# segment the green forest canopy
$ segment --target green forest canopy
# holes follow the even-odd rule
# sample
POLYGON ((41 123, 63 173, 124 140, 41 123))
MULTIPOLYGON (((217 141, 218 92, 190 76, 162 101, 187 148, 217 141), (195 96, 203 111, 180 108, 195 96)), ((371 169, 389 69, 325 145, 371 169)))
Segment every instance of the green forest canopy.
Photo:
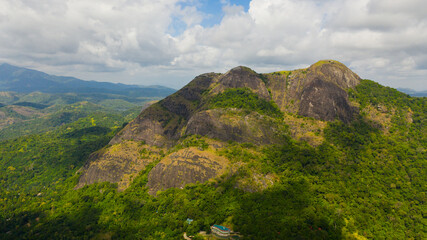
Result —
MULTIPOLYGON (((146 185, 148 173, 155 163, 139 174, 128 189, 118 193, 115 184, 100 183, 73 190, 78 180, 77 170, 84 164, 89 154, 106 145, 111 137, 120 129, 123 117, 99 113, 68 123, 53 131, 21 137, 0 142, 0 208, 0 238, 5 239, 68 239, 75 238, 182 239, 182 233, 196 234, 201 230, 208 231, 211 224, 226 224, 250 239, 426 239, 425 183, 426 169, 426 98, 413 98, 365 79, 360 85, 350 92, 351 99, 360 103, 360 107, 384 105, 395 109, 388 135, 362 115, 350 124, 330 122, 324 131, 325 141, 319 147, 313 147, 304 142, 287 137, 281 145, 257 146, 249 144, 228 143, 228 149, 222 154, 233 161, 240 161, 242 153, 246 156, 247 163, 234 176, 223 176, 215 181, 202 184, 189 184, 183 189, 168 189, 155 197, 148 195, 146 185), (279 180, 271 187, 261 192, 247 192, 235 187, 238 180, 259 171, 264 174, 276 174, 279 180), (412 124, 406 120, 408 111, 412 111, 412 124), (185 222, 187 218, 195 219, 190 225, 185 222)), ((228 94, 234 98, 252 96, 244 90, 232 90, 221 95, 212 103, 219 107, 229 107, 231 103, 224 96, 228 94)), ((248 106, 234 106, 276 115, 275 106, 257 109, 260 99, 253 97, 248 106)), ((182 146, 207 143, 193 138, 182 146)))

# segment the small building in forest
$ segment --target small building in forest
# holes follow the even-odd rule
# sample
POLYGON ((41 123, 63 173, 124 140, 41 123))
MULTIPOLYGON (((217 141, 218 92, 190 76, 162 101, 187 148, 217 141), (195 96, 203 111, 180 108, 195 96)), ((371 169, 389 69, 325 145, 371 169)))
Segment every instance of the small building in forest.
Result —
POLYGON ((217 225, 213 225, 212 227, 211 225, 211 229, 212 233, 216 235, 217 236, 227 238, 230 236, 231 230, 228 228, 223 226, 217 225))
POLYGON ((186 224, 191 224, 193 221, 193 219, 187 218, 186 222, 188 223, 186 224))

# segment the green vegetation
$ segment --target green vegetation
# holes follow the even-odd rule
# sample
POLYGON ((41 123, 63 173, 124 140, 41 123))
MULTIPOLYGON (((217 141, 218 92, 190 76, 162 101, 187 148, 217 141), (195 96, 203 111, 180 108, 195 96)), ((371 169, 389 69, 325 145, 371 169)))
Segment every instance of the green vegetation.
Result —
POLYGON ((250 90, 243 88, 237 88, 235 89, 228 89, 223 92, 216 95, 210 99, 208 104, 210 108, 237 108, 257 112, 263 115, 267 115, 278 118, 280 118, 284 115, 273 101, 267 101, 261 98, 250 90))
POLYGON ((132 97, 114 94, 78 94, 74 93, 60 94, 52 94, 36 92, 27 94, 8 92, 2 92, 0 98, 8 104, 0 108, 0 140, 11 139, 21 136, 32 134, 37 134, 52 130, 64 124, 71 123, 81 118, 89 116, 91 114, 98 113, 119 114, 125 117, 127 122, 136 117, 140 111, 142 106, 148 102, 159 99, 159 97, 147 98, 149 97, 132 97))
POLYGON ((208 149, 209 145, 202 136, 198 135, 192 135, 184 137, 179 143, 178 143, 172 148, 167 152, 170 153, 178 151, 178 150, 190 147, 196 147, 202 150, 204 150, 208 149))
POLYGON ((357 85, 355 89, 350 89, 349 92, 350 97, 360 102, 361 108, 365 107, 369 104, 376 106, 380 104, 387 106, 399 107, 405 109, 409 107, 414 108, 418 110, 425 109, 425 98, 412 98, 406 94, 389 87, 385 87, 373 81, 369 80, 361 80, 361 84, 357 85))
POLYGON ((47 105, 38 103, 30 102, 16 102, 18 103, 14 103, 14 105, 19 106, 23 106, 30 107, 38 109, 43 109, 49 106, 47 105))
MULTIPOLYGON (((280 145, 263 146, 247 143, 230 143, 224 148, 218 149, 218 154, 227 157, 235 168, 214 181, 187 185, 184 189, 170 189, 161 192, 155 197, 149 195, 146 185, 149 172, 158 162, 152 163, 134 179, 130 187, 121 193, 116 190, 117 184, 100 183, 73 190, 78 180, 78 169, 84 165, 90 153, 102 148, 128 119, 125 115, 99 111, 68 121, 58 122, 58 126, 46 132, 0 141, 0 239, 182 239, 183 231, 192 236, 202 230, 208 231, 211 224, 221 224, 241 233, 245 239, 426 239, 426 195, 425 180, 427 165, 426 98, 413 98, 372 82, 365 80, 350 93, 352 100, 361 105, 361 116, 349 124, 331 121, 322 133, 326 139, 319 147, 313 147, 302 141, 297 141, 287 136, 280 145), (375 107, 384 105, 392 118, 387 131, 380 127, 383 123, 368 119, 364 111, 367 106, 375 107), (275 183, 257 192, 245 191, 239 185, 243 180, 272 175, 275 183), (191 224, 186 223, 187 218, 195 219, 191 224)), ((276 117, 281 117, 276 106, 258 97, 246 89, 233 89, 214 96, 209 103, 212 108, 240 108, 276 117)), ((172 150, 190 147, 208 148, 208 142, 203 136, 186 136, 172 150)))
POLYGON ((120 114, 114 114, 113 112, 93 103, 83 102, 64 106, 57 111, 52 113, 46 113, 43 115, 28 116, 30 117, 21 116, 12 110, 8 109, 9 116, 13 116, 20 120, 15 123, 0 129, 0 140, 11 139, 21 136, 41 133, 55 129, 65 124, 72 123, 80 119, 91 115, 104 114, 106 118, 109 117, 116 125, 120 125, 124 117, 126 121, 130 121, 138 114, 140 107, 130 109, 131 111, 120 112, 120 114))
POLYGON ((258 76, 264 83, 264 84, 268 85, 269 80, 267 76, 264 74, 258 74, 258 76))

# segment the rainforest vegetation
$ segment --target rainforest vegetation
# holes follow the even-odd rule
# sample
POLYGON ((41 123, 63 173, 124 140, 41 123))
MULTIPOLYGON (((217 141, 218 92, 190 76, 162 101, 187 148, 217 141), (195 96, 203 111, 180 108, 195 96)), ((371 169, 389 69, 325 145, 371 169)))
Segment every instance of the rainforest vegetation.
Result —
MULTIPOLYGON (((253 144, 228 142, 225 150, 220 153, 231 161, 244 161, 239 171, 202 184, 189 184, 183 189, 172 188, 161 192, 156 196, 149 195, 146 185, 149 171, 155 164, 154 162, 137 176, 125 191, 117 192, 117 184, 97 183, 75 190, 81 168, 91 153, 107 145, 109 141, 137 112, 130 115, 99 111, 56 123, 54 128, 47 126, 42 131, 0 141, 0 239, 182 239, 182 234, 197 235, 199 231, 210 231, 210 226, 217 223, 231 226, 246 239, 427 239, 426 213, 427 139, 426 98, 415 98, 365 79, 357 87, 349 92, 351 98, 360 108, 359 118, 348 124, 337 121, 329 122, 323 132, 325 140, 321 145, 314 147, 303 141, 285 135, 282 144, 259 146, 253 144), (241 179, 258 173, 275 176, 275 183, 262 191, 246 191, 236 186, 241 179), (383 109, 394 113, 387 129, 382 128, 375 122, 366 118, 368 106, 383 109), (186 221, 187 217, 194 220, 190 225, 186 221), (412 120, 408 121, 408 112, 412 120)), ((276 106, 249 93, 243 89, 225 91, 212 102, 214 107, 230 107, 242 108, 278 117, 281 113, 276 106), (245 101, 228 101, 238 98, 245 101)), ((201 137, 189 136, 174 148, 196 147, 207 148, 205 141, 201 137)), ((38 108, 42 105, 27 105, 38 108)), ((40 122, 37 126, 46 126, 40 122)))

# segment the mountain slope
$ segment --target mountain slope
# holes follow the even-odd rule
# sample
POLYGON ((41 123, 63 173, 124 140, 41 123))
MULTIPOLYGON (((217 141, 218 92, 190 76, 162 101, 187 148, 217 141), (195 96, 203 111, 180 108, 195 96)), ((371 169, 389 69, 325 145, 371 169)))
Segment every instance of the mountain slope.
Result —
MULTIPOLYGON (((245 67, 237 67, 222 75, 214 74, 205 74, 195 78, 192 82, 177 92, 149 108, 110 142, 115 143, 123 139, 143 140, 153 145, 152 134, 146 135, 142 132, 146 129, 155 129, 154 135, 162 136, 168 140, 176 140, 182 135, 181 130, 186 126, 183 124, 196 120, 191 118, 195 113, 202 114, 203 110, 215 108, 209 101, 215 101, 214 96, 218 99, 222 94, 226 98, 242 96, 250 98, 251 94, 255 94, 252 99, 262 99, 253 104, 258 106, 263 100, 267 101, 266 105, 271 104, 276 105, 282 112, 289 112, 317 119, 330 121, 338 118, 344 121, 350 121, 356 111, 349 103, 345 89, 353 87, 359 82, 360 78, 343 65, 335 61, 317 63, 305 70, 299 70, 285 74, 272 74, 260 75, 245 67), (230 93, 226 91, 236 88, 246 88, 250 90, 239 93, 230 93), (323 97, 323 99, 314 99, 310 97, 323 97), (270 95, 268 90, 272 91, 270 95)), ((243 99, 235 99, 236 101, 230 100, 229 106, 222 106, 218 108, 242 108, 242 106, 235 106, 231 104, 239 104, 243 99)), ((211 130, 212 136, 226 141, 235 139, 224 139, 229 136, 218 136, 216 130, 211 130)), ((198 127, 206 127, 201 125, 188 129, 188 124, 186 130, 193 134, 198 134, 198 127)), ((164 143, 156 141, 157 146, 164 143)))
MULTIPOLYGON (((181 90, 146 109, 111 140, 107 150, 133 157, 117 160, 101 152, 92 155, 89 163, 83 168, 78 187, 106 180, 118 184, 118 189, 125 192, 136 182, 150 194, 160 199, 175 199, 182 194, 187 198, 177 207, 161 204, 171 212, 213 223, 218 222, 237 230, 252 239, 323 239, 408 238, 423 239, 422 206, 425 202, 422 180, 426 167, 426 99, 410 97, 397 91, 360 78, 339 62, 327 60, 316 63, 306 69, 259 74, 245 67, 237 67, 224 74, 204 74, 197 77, 181 90), (213 195, 219 199, 207 198, 209 202, 226 202, 225 207, 216 204, 216 210, 204 218, 198 213, 186 213, 182 209, 195 203, 193 195, 204 197, 213 195), (224 215, 215 221, 209 218, 216 215, 218 210, 224 215), (138 171, 145 174, 142 183, 135 175, 138 171), (111 173, 110 169, 114 169, 115 178, 103 179, 111 173), (130 144, 138 145, 137 149, 122 148, 130 144), (131 171, 127 166, 135 166, 131 171)), ((205 230, 209 228, 198 222, 196 229, 205 230)), ((211 207, 194 207, 209 212, 211 207)))
POLYGON ((95 107, 88 107, 87 103, 96 104, 97 111, 114 113, 126 111, 135 108, 138 113, 140 108, 149 102, 161 99, 166 96, 174 92, 175 90, 161 86, 141 87, 133 85, 116 84, 103 82, 85 81, 70 77, 64 77, 49 75, 45 73, 29 69, 22 68, 6 64, 0 65, 0 139, 9 139, 28 134, 41 133, 58 126, 53 123, 58 122, 56 118, 65 120, 64 124, 87 115, 89 111, 95 111, 95 107), (82 116, 81 110, 75 106, 84 106, 85 112, 82 116), (65 111, 61 116, 56 116, 61 109, 65 111), (76 109, 65 109, 73 104, 76 109))
MULTIPOLYGON (((119 144, 124 141, 135 141, 157 147, 167 151, 185 137, 191 135, 200 135, 223 142, 234 141, 241 143, 248 142, 258 145, 282 143, 287 128, 284 118, 284 113, 296 114, 317 119, 321 121, 331 121, 337 119, 347 123, 352 121, 358 112, 357 108, 351 105, 346 90, 356 86, 360 82, 360 78, 339 62, 333 61, 321 61, 306 69, 276 74, 259 74, 246 67, 236 67, 224 74, 204 74, 197 77, 186 86, 177 92, 144 110, 135 120, 130 123, 109 142, 113 145, 119 144)), ((126 176, 130 175, 129 169, 125 168, 107 154, 98 154, 84 170, 79 186, 105 180, 103 176, 109 175, 110 169, 101 167, 97 162, 108 162, 114 168, 117 175, 112 182, 129 182, 126 176)), ((168 180, 175 178, 172 171, 162 166, 163 171, 157 169, 150 174, 149 186, 156 185, 158 190, 169 187, 168 180), (160 179, 155 175, 162 175, 164 183, 151 184, 152 179, 160 179)), ((204 173, 201 165, 198 171, 193 172, 188 168, 191 178, 187 178, 181 182, 181 186, 199 181, 204 173)), ((184 159, 193 157, 178 156, 173 159, 184 159)), ((202 182, 219 175, 213 174, 202 182)), ((129 160, 128 164, 132 164, 136 160, 129 160)), ((219 149, 213 145, 211 150, 219 149)), ((145 168, 141 167, 135 170, 140 171, 145 168)), ((154 187, 151 192, 155 194, 154 187)), ((201 156, 196 154, 196 158, 201 156)))
POLYGON ((0 91, 12 91, 24 93, 28 93, 38 91, 46 93, 68 93, 72 92, 77 93, 110 93, 134 96, 141 95, 148 97, 159 96, 166 96, 174 92, 175 90, 168 88, 159 86, 145 87, 141 87, 134 85, 130 85, 110 83, 106 82, 86 81, 71 77, 54 76, 39 71, 13 66, 5 63, 0 66, 0 91))
POLYGON ((210 226, 218 224, 239 232, 243 239, 426 239, 425 212, 426 199, 425 190, 427 135, 427 98, 415 98, 368 80, 361 80, 337 62, 323 61, 306 69, 259 74, 241 66, 225 74, 203 74, 180 91, 146 109, 113 138, 122 125, 123 118, 96 114, 65 125, 46 133, 0 142, 0 185, 6 191, 0 191, 0 239, 182 239, 184 232, 199 239, 207 239, 200 231, 210 232, 210 226), (237 82, 222 81, 230 73, 237 82), (320 98, 304 100, 314 94, 320 98), (303 111, 305 103, 311 111, 303 111), (269 94, 264 96, 263 85, 269 94), (312 94, 303 94, 309 90, 312 94))
POLYGON ((6 139, 10 139, 28 134, 41 133, 55 128, 63 124, 71 122, 95 112, 102 112, 114 114, 127 114, 128 111, 139 113, 144 105, 148 104, 152 101, 156 101, 162 98, 162 96, 151 97, 139 96, 135 97, 115 94, 97 93, 65 93, 67 94, 34 92, 30 93, 4 92, 0 92, 0 102, 5 103, 0 105, 0 140, 6 139))

